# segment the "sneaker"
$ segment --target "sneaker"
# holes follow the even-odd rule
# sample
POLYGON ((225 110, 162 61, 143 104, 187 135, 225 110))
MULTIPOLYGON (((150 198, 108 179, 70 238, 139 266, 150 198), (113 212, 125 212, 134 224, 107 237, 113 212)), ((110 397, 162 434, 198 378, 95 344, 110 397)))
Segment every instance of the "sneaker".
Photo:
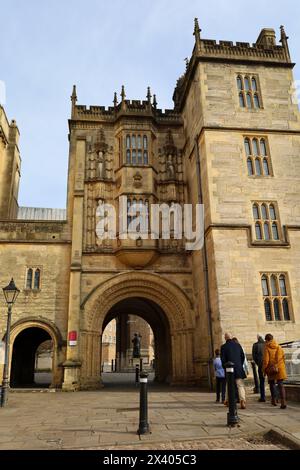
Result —
POLYGON ((224 405, 228 407, 229 405, 228 406, 228 402, 226 399, 223 403, 224 405))
POLYGON ((261 398, 257 401, 260 402, 266 402, 266 399, 261 398))

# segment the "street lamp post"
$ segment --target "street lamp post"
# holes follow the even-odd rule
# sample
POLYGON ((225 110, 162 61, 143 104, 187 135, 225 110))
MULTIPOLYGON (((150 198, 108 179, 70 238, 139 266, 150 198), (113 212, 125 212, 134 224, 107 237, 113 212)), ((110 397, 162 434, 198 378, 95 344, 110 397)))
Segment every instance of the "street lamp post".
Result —
POLYGON ((8 307, 7 326, 6 332, 5 351, 4 365, 3 374, 2 388, 1 399, 1 407, 6 406, 8 397, 9 381, 9 364, 10 342, 11 318, 13 304, 14 304, 20 292, 20 291, 16 286, 12 278, 9 285, 3 288, 3 293, 8 307))

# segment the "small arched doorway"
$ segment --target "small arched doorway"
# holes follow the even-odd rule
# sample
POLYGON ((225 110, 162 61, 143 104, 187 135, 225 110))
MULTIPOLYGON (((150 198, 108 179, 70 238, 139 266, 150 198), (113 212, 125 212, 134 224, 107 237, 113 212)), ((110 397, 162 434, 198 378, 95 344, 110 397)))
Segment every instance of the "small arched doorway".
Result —
MULTIPOLYGON (((134 332, 140 334, 141 332, 137 331, 143 324, 148 325, 154 337, 155 363, 154 371, 155 375, 154 381, 162 383, 170 383, 172 372, 171 344, 170 335, 170 326, 167 318, 164 312, 160 306, 152 300, 140 297, 129 297, 118 302, 109 310, 103 322, 101 338, 103 342, 103 333, 108 325, 112 320, 116 319, 116 357, 115 372, 120 372, 126 370, 130 371, 130 359, 128 355, 131 351, 131 344, 134 332), (131 323, 130 318, 139 318, 143 320, 142 322, 137 321, 138 327, 131 323)), ((145 369, 151 371, 151 365, 144 360, 145 369)), ((141 336, 143 341, 144 330, 141 336)))
POLYGON ((52 382, 53 356, 53 341, 50 335, 45 329, 37 327, 29 327, 21 331, 16 337, 13 344, 11 364, 10 383, 11 387, 17 388, 28 387, 49 387, 52 382))

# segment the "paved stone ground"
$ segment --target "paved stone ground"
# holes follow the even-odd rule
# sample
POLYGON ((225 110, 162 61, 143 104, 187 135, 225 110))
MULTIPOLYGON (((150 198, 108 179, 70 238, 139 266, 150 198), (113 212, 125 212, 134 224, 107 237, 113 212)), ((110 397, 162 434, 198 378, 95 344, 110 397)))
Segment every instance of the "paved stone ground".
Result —
POLYGON ((106 376, 107 386, 100 391, 71 393, 37 391, 33 392, 10 393, 8 407, 0 409, 0 449, 172 449, 279 449, 284 447, 280 444, 274 444, 253 436, 261 435, 275 427, 300 439, 300 404, 289 404, 287 411, 272 407, 269 403, 257 403, 258 396, 254 396, 250 391, 246 410, 239 410, 240 426, 230 430, 226 425, 227 408, 214 402, 215 394, 203 393, 196 389, 180 389, 153 385, 149 385, 149 418, 152 434, 139 437, 137 433, 139 414, 139 390, 133 383, 132 377, 128 381, 126 377, 121 387, 114 383, 118 378, 106 376))

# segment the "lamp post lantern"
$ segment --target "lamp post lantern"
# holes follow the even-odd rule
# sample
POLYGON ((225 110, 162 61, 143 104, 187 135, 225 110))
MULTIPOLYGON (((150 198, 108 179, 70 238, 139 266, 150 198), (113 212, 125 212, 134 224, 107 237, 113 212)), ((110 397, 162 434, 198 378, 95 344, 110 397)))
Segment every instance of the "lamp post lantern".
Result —
POLYGON ((2 389, 1 398, 1 407, 5 407, 7 403, 9 384, 9 364, 10 342, 11 316, 12 312, 12 308, 20 292, 20 291, 16 286, 12 278, 9 285, 3 288, 3 292, 8 309, 7 320, 6 336, 5 345, 5 353, 3 373, 2 389))

